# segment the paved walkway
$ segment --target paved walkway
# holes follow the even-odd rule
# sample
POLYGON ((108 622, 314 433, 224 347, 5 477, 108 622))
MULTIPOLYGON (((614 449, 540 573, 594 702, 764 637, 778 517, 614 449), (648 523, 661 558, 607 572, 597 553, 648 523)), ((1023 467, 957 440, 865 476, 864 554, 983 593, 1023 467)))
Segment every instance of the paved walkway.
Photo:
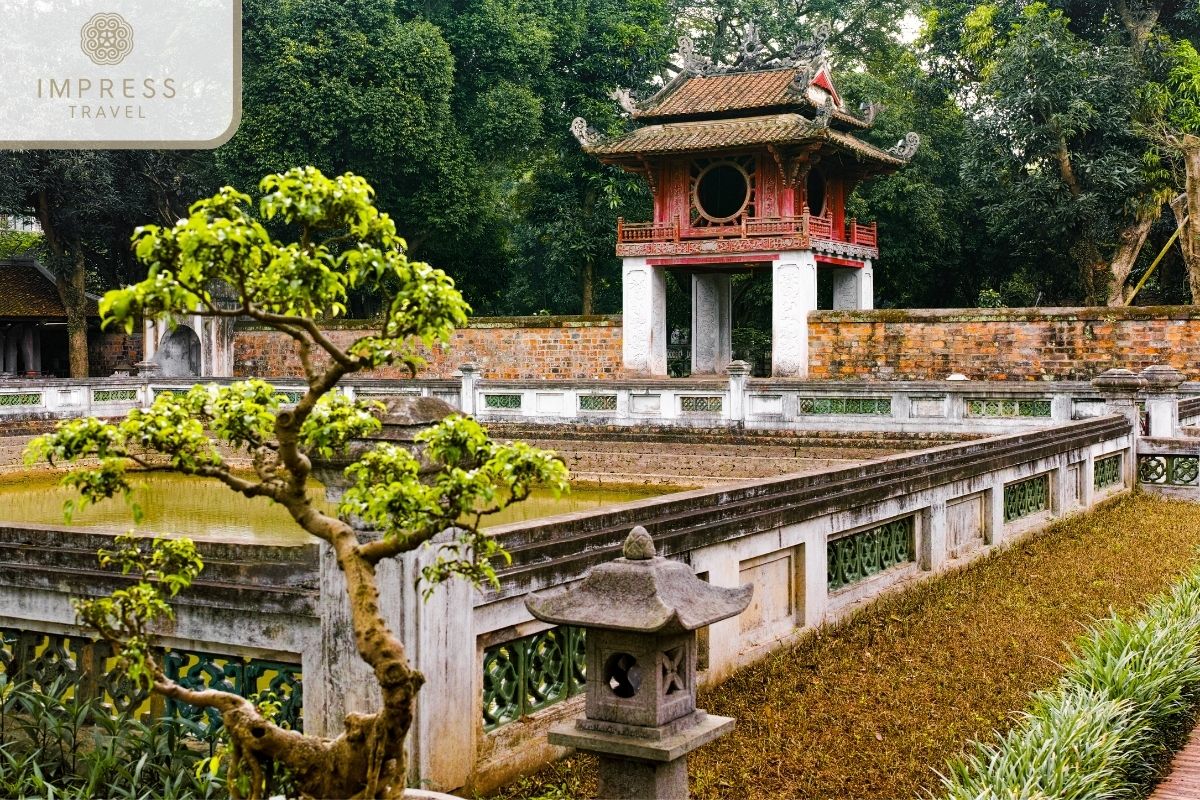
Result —
POLYGON ((1196 726, 1184 747, 1178 752, 1173 760, 1168 774, 1151 795, 1149 800, 1197 800, 1200 796, 1200 726, 1196 726))

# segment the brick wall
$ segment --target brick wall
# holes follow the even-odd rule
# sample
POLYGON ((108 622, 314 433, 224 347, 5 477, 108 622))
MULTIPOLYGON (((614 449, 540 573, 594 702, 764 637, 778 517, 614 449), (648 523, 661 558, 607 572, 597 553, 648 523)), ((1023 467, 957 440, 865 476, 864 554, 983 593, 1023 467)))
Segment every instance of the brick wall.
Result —
POLYGON ((89 353, 89 372, 92 377, 106 377, 111 376, 119 363, 123 362, 128 367, 142 360, 143 346, 143 337, 141 333, 128 334, 110 331, 99 332, 91 331, 89 335, 88 347, 89 353))
POLYGON ((1087 380, 1112 366, 1136 370, 1152 364, 1171 364, 1193 379, 1200 379, 1200 307, 1141 307, 1128 309, 1090 308, 922 310, 887 310, 860 312, 815 312, 810 314, 810 376, 815 379, 936 379, 958 371, 973 379, 1010 380, 1087 380))
MULTIPOLYGON (((620 317, 575 317, 476 318, 468 328, 456 331, 447 349, 423 350, 429 364, 418 376, 429 378, 450 378, 462 363, 472 362, 479 366, 482 378, 489 379, 578 379, 617 377, 623 368, 620 317)), ((277 332, 240 325, 234 336, 235 375, 269 377, 299 376, 301 372, 291 339, 277 332)), ((338 326, 327 329, 326 334, 337 345, 343 347, 372 331, 363 321, 343 321, 338 326)), ((380 378, 407 378, 407 371, 399 368, 385 368, 370 374, 380 378)))

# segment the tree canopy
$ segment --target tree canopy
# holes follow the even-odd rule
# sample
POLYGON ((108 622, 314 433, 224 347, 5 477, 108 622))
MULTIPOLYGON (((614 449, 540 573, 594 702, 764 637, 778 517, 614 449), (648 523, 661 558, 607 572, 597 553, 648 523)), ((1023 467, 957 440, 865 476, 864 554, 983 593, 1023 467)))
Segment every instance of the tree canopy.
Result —
MULTIPOLYGON (((480 314, 618 312, 619 264, 613 253, 615 218, 646 219, 650 195, 641 179, 602 165, 582 153, 566 129, 575 115, 612 134, 629 125, 608 93, 616 86, 651 93, 679 68, 672 58, 677 37, 687 32, 706 56, 730 57, 747 25, 755 24, 766 46, 782 50, 827 25, 835 78, 852 108, 864 100, 883 104, 868 138, 887 146, 908 129, 920 132, 924 146, 908 168, 858 187, 851 212, 880 226, 882 254, 876 269, 877 304, 887 307, 975 305, 982 290, 1010 305, 1125 302, 1127 290, 1182 221, 1200 191, 1194 152, 1200 11, 1184 0, 1056 0, 1001 3, 967 0, 623 0, 518 2, 511 0, 247 0, 245 8, 245 118, 235 138, 212 154, 178 160, 165 153, 141 166, 107 153, 59 159, 56 167, 31 154, 12 155, 17 171, 0 169, 0 209, 33 212, 34 189, 47 189, 56 219, 87 221, 88 247, 88 286, 114 285, 129 256, 102 228, 110 222, 163 221, 161 197, 191 186, 206 192, 225 183, 253 193, 258 176, 299 162, 369 176, 415 254, 444 267, 480 314)), ((1188 301, 1200 287, 1196 224, 1191 222, 1140 301, 1188 301)), ((355 289, 347 299, 351 313, 364 317, 380 311, 378 298, 355 289)))
POLYGON ((259 203, 229 186, 198 202, 174 226, 143 226, 134 235, 134 253, 148 276, 137 284, 107 293, 100 306, 105 323, 130 327, 138 317, 191 313, 212 317, 246 316, 289 335, 304 369, 307 389, 291 408, 269 383, 257 380, 158 394, 149 408, 133 410, 123 421, 68 420, 30 445, 26 459, 61 464, 92 462, 66 478, 86 503, 129 493, 138 472, 169 471, 218 481, 248 498, 266 498, 284 506, 299 527, 330 547, 345 579, 357 652, 377 675, 380 710, 347 715, 345 733, 332 740, 277 726, 255 703, 227 691, 189 688, 167 677, 152 648, 154 626, 172 615, 170 600, 197 577, 203 564, 189 539, 146 542, 131 536, 117 539, 117 549, 101 553, 101 564, 134 576, 136 582, 105 597, 77 602, 79 617, 115 646, 130 679, 171 699, 219 712, 230 737, 228 784, 232 797, 264 798, 271 793, 273 779, 286 770, 298 795, 316 797, 400 797, 408 780, 403 747, 422 679, 380 608, 375 565, 451 532, 421 576, 428 586, 459 576, 478 584, 496 580, 494 559, 507 556, 496 540, 480 531, 485 516, 526 498, 536 484, 566 490, 566 467, 552 454, 518 443, 495 443, 474 420, 454 414, 418 435, 419 453, 387 441, 350 454, 346 489, 335 515, 319 509, 309 494, 314 461, 345 455, 350 444, 379 430, 381 407, 374 401, 352 400, 335 390, 342 377, 385 364, 419 365, 418 345, 443 341, 466 320, 468 307, 444 271, 408 258, 392 217, 376 209, 372 187, 352 173, 331 179, 309 166, 264 178, 259 203), (379 330, 339 349, 323 335, 317 322, 344 313, 349 292, 369 287, 388 296, 379 330), (233 469, 222 448, 253 462, 250 476, 233 469), (361 544, 348 520, 358 519, 380 535, 361 544), (279 238, 267 229, 273 224, 287 233, 279 238))

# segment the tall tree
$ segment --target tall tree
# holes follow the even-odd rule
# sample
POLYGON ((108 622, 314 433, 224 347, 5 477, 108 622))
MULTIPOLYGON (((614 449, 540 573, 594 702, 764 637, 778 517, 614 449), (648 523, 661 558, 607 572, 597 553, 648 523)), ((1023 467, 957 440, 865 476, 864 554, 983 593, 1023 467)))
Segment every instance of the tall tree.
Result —
POLYGON ((396 215, 412 252, 421 254, 440 240, 458 238, 475 224, 472 165, 451 106, 455 58, 437 26, 421 18, 401 19, 392 0, 249 0, 244 11, 244 114, 238 133, 215 154, 220 178, 248 191, 254 189, 261 175, 306 162, 334 175, 351 171, 371 178, 381 207, 396 215))
POLYGON ((1183 193, 1170 204, 1179 228, 1179 241, 1193 303, 1200 303, 1200 57, 1191 41, 1181 40, 1162 48, 1166 69, 1165 81, 1149 83, 1144 89, 1149 119, 1148 128, 1166 159, 1180 175, 1173 182, 1183 187, 1183 193))
POLYGON ((355 649, 374 674, 379 690, 379 710, 345 715, 345 733, 331 740, 276 725, 255 703, 228 691, 192 688, 169 677, 152 649, 153 630, 172 615, 169 601, 193 582, 203 566, 190 539, 139 541, 133 534, 118 539, 115 551, 101 552, 101 564, 119 568, 134 580, 108 596, 77 602, 79 617, 115 646, 127 674, 141 689, 219 713, 230 740, 227 774, 230 796, 258 800, 274 795, 281 777, 292 782, 297 796, 328 798, 402 798, 408 777, 404 745, 423 678, 381 608, 376 566, 448 532, 435 561, 420 573, 424 587, 457 578, 496 583, 493 558, 507 556, 496 540, 479 530, 485 516, 526 497, 538 483, 560 492, 566 488, 566 468, 555 455, 518 443, 494 443, 472 419, 455 414, 418 436, 419 456, 388 441, 357 454, 345 473, 350 483, 335 516, 314 505, 309 488, 314 460, 343 456, 354 441, 380 430, 380 403, 347 398, 335 390, 342 377, 387 364, 419 365, 418 345, 444 341, 466 320, 466 304, 442 271, 407 258, 393 221, 374 207, 370 184, 353 174, 330 179, 310 167, 264 178, 258 217, 249 197, 229 187, 193 205, 188 217, 169 227, 148 226, 137 233, 136 254, 149 276, 134 286, 108 293, 101 305, 106 321, 131 327, 137 317, 195 312, 208 317, 247 316, 288 336, 303 368, 306 390, 292 408, 282 408, 282 396, 263 380, 164 393, 117 424, 91 419, 70 420, 30 445, 30 456, 58 463, 89 459, 92 465, 67 477, 88 503, 130 492, 133 473, 165 470, 222 483, 248 498, 268 498, 285 508, 299 527, 330 548, 344 577, 355 649), (344 311, 348 290, 364 282, 392 291, 381 330, 340 350, 321 333, 316 321, 344 311), (239 451, 254 461, 253 475, 233 471, 221 451, 239 451), (362 544, 347 519, 359 519, 381 535, 362 544), (235 307, 223 306, 211 291, 215 284, 233 288, 235 307), (275 240, 263 224, 273 221, 291 236, 275 240))
POLYGON ((204 155, 167 151, 44 151, 0 152, 0 213, 26 214, 37 217, 45 234, 36 255, 55 276, 57 290, 67 315, 70 376, 84 379, 89 373, 87 341, 87 291, 104 291, 132 278, 128 232, 139 224, 173 221, 186 210, 181 198, 195 189, 204 155))

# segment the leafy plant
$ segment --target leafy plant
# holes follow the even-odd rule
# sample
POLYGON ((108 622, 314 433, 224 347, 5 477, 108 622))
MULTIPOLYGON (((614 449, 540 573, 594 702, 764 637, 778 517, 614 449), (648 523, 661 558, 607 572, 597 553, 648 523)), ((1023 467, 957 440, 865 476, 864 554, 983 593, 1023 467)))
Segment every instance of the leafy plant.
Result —
POLYGON ((1115 617, 1093 628, 1078 644, 1076 653, 1056 688, 1036 694, 1032 707, 1015 727, 993 743, 979 743, 974 753, 951 761, 943 781, 947 800, 1054 797, 1063 800, 1140 797, 1151 780, 1172 738, 1187 726, 1200 694, 1200 570, 1195 570, 1137 619, 1115 617))
POLYGON ((30 797, 72 798, 101 796, 126 800, 206 800, 223 797, 223 772, 208 774, 195 769, 203 754, 180 735, 176 721, 166 718, 143 721, 124 715, 112 716, 96 697, 78 701, 83 689, 78 682, 60 678, 44 688, 31 682, 14 683, 0 674, 0 796, 17 798, 30 797))
POLYGON ((271 775, 285 769, 301 794, 320 797, 399 797, 406 784, 407 768, 403 746, 423 679, 381 612, 374 570, 380 562, 424 545, 449 527, 456 531, 421 577, 431 586, 457 576, 479 583, 496 581, 495 562, 508 556, 480 527, 485 516, 526 498, 536 484, 566 490, 566 467, 552 454, 518 443, 496 443, 471 419, 454 415, 419 435, 420 454, 381 442, 345 471, 350 484, 334 517, 314 505, 307 490, 314 459, 336 454, 380 428, 379 404, 349 399, 334 390, 344 376, 384 365, 421 366, 420 347, 434 347, 465 322, 469 308, 445 273, 408 257, 392 218, 376 209, 368 182, 350 173, 333 179, 308 166, 265 177, 256 218, 249 197, 229 187, 193 205, 188 216, 169 228, 145 226, 134 233, 134 251, 149 273, 144 282, 106 294, 100 305, 104 323, 131 330, 138 318, 197 313, 204 317, 251 318, 291 337, 308 387, 292 409, 263 381, 244 381, 228 387, 197 386, 184 393, 165 393, 116 424, 90 419, 68 421, 31 444, 26 458, 57 463, 93 458, 96 464, 67 478, 87 503, 131 492, 131 473, 162 470, 214 479, 249 498, 265 497, 282 505, 301 528, 332 548, 346 581, 356 648, 378 679, 382 704, 375 714, 347 714, 345 732, 334 740, 305 735, 274 723, 256 703, 225 691, 189 689, 167 677, 149 645, 154 623, 170 615, 169 599, 190 584, 202 566, 190 541, 156 542, 147 547, 127 538, 102 559, 137 578, 133 585, 104 598, 79 604, 80 616, 116 647, 131 678, 173 700, 216 710, 230 736, 225 782, 232 797, 263 798, 271 775), (344 314, 350 291, 385 290, 391 298, 378 331, 339 348, 323 332, 318 321, 344 314), (236 474, 217 445, 247 454, 254 463, 253 477, 236 474), (381 532, 381 537, 362 544, 347 521, 353 514, 381 532), (275 230, 289 232, 292 239, 276 239, 275 230))

